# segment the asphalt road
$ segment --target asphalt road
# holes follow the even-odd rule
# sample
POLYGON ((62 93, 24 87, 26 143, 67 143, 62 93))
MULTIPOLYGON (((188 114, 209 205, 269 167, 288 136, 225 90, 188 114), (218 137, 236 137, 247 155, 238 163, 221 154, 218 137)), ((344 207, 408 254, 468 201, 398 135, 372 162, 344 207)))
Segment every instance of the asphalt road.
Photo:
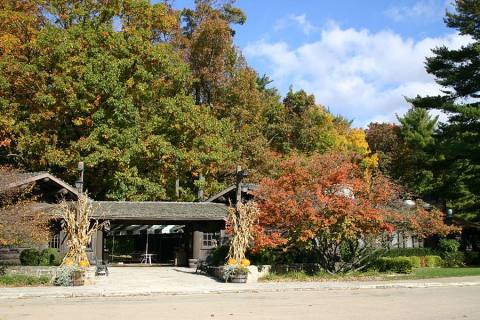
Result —
POLYGON ((437 320, 448 319, 480 319, 480 286, 450 287, 435 288, 335 290, 252 293, 198 294, 190 295, 160 295, 140 297, 64 299, 46 299, 42 298, 7 300, 0 300, 0 320, 23 319, 48 320, 63 319, 89 319, 115 320, 126 319, 130 320, 151 319, 259 319, 353 319, 424 320, 433 319, 437 320))

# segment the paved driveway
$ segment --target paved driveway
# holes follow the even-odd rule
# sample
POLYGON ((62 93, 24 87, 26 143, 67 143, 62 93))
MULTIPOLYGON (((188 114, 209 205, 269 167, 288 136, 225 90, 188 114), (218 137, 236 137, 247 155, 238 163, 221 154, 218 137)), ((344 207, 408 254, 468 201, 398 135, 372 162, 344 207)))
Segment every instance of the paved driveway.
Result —
POLYGON ((158 290, 171 291, 198 291, 203 289, 208 290, 213 290, 221 288, 225 286, 225 284, 203 274, 196 274, 194 269, 178 267, 157 267, 109 267, 110 275, 107 277, 98 277, 96 278, 94 287, 107 290, 130 290, 137 288, 146 291, 154 291, 158 290))

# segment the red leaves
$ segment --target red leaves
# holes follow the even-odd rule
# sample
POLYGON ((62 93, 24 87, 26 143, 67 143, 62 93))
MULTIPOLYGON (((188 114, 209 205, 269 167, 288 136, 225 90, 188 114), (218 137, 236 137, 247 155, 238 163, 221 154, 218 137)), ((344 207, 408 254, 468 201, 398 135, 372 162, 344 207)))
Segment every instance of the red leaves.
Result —
POLYGON ((449 230, 443 223, 442 217, 435 212, 431 213, 425 210, 415 215, 397 217, 391 205, 394 199, 398 199, 400 188, 389 179, 377 173, 367 178, 364 171, 353 156, 335 153, 321 155, 314 155, 309 158, 294 157, 280 164, 282 175, 276 178, 266 178, 261 181, 259 190, 255 194, 261 212, 257 229, 256 244, 258 248, 284 244, 288 241, 292 243, 304 243, 313 240, 320 231, 328 232, 332 237, 345 238, 359 238, 369 235, 379 235, 385 232, 392 233, 401 219, 409 221, 409 227, 420 236, 430 235, 432 231, 443 233, 449 230))

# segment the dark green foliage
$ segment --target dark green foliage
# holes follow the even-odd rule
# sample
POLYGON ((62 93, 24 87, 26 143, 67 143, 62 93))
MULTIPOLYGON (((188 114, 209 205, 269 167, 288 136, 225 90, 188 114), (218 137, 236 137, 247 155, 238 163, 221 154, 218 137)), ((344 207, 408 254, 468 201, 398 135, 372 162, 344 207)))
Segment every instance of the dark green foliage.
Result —
POLYGON ((52 248, 48 248, 41 251, 40 262, 39 260, 39 265, 44 266, 56 266, 60 265, 61 261, 60 255, 57 249, 52 248))
POLYGON ((279 254, 278 250, 266 249, 265 249, 255 253, 248 253, 248 258, 254 266, 255 265, 275 265, 277 262, 279 255, 279 254))
POLYGON ((480 266, 480 252, 476 251, 469 251, 465 252, 465 264, 467 265, 476 266, 480 266))
POLYGON ((0 276, 4 276, 6 274, 7 266, 3 265, 0 265, 0 276))
POLYGON ((471 36, 475 41, 458 49, 449 49, 444 46, 438 47, 433 50, 433 56, 426 59, 426 70, 435 77, 436 81, 441 85, 444 96, 434 96, 418 97, 408 100, 417 108, 439 110, 448 113, 448 122, 439 125, 434 151, 430 152, 432 161, 426 165, 432 168, 433 176, 432 184, 429 193, 437 198, 447 202, 447 206, 454 209, 454 214, 466 220, 475 221, 480 220, 480 143, 480 105, 478 101, 480 89, 480 23, 480 13, 478 1, 474 0, 458 0, 453 3, 456 12, 448 12, 445 20, 448 26, 458 30, 460 34, 471 36))
POLYGON ((382 256, 387 257, 410 256, 420 256, 435 255, 438 253, 432 249, 428 248, 392 248, 382 253, 382 256))
POLYGON ((229 246, 225 245, 223 245, 216 248, 215 249, 212 254, 212 264, 215 266, 220 266, 225 264, 226 263, 229 250, 229 246))
POLYGON ((464 260, 465 258, 463 252, 458 251, 460 247, 460 243, 456 240, 452 239, 443 239, 439 241, 438 247, 443 261, 443 265, 446 267, 460 267, 464 265, 464 260))
POLYGON ((430 194, 434 185, 433 163, 435 159, 432 155, 435 149, 435 132, 437 125, 438 117, 431 117, 425 109, 412 108, 402 117, 397 117, 400 123, 400 132, 404 145, 403 151, 400 160, 397 164, 396 172, 399 172, 399 178, 408 189, 415 194, 424 196, 430 194))
POLYGON ((411 261, 408 257, 381 257, 375 262, 374 269, 375 269, 381 272, 386 272, 407 273, 411 273, 413 270, 413 265, 411 261))
POLYGON ((40 263, 41 256, 41 252, 36 249, 32 248, 30 249, 26 249, 21 252, 20 257, 20 261, 22 265, 27 266, 38 266, 40 263))

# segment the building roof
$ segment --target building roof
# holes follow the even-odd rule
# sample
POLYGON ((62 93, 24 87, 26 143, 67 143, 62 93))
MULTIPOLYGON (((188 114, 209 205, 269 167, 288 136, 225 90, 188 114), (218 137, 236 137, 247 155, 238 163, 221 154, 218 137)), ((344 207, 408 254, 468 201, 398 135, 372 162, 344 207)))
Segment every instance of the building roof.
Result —
MULTIPOLYGON (((212 195, 208 200, 207 198, 206 202, 214 202, 223 200, 223 198, 226 198, 228 194, 232 193, 232 194, 236 193, 236 185, 232 185, 214 195, 212 195)), ((250 194, 253 191, 258 188, 258 184, 246 183, 242 183, 242 192, 250 194)))
POLYGON ((111 220, 125 220, 166 221, 213 221, 211 220, 224 221, 227 219, 228 211, 228 207, 223 204, 210 203, 204 202, 140 202, 118 201, 93 201, 93 207, 96 218, 111 220))
POLYGON ((60 188, 64 189, 76 196, 78 196, 78 192, 77 189, 59 178, 47 172, 19 172, 15 171, 1 177, 0 178, 0 192, 3 191, 15 188, 32 183, 45 182, 51 182, 55 184, 60 188))

